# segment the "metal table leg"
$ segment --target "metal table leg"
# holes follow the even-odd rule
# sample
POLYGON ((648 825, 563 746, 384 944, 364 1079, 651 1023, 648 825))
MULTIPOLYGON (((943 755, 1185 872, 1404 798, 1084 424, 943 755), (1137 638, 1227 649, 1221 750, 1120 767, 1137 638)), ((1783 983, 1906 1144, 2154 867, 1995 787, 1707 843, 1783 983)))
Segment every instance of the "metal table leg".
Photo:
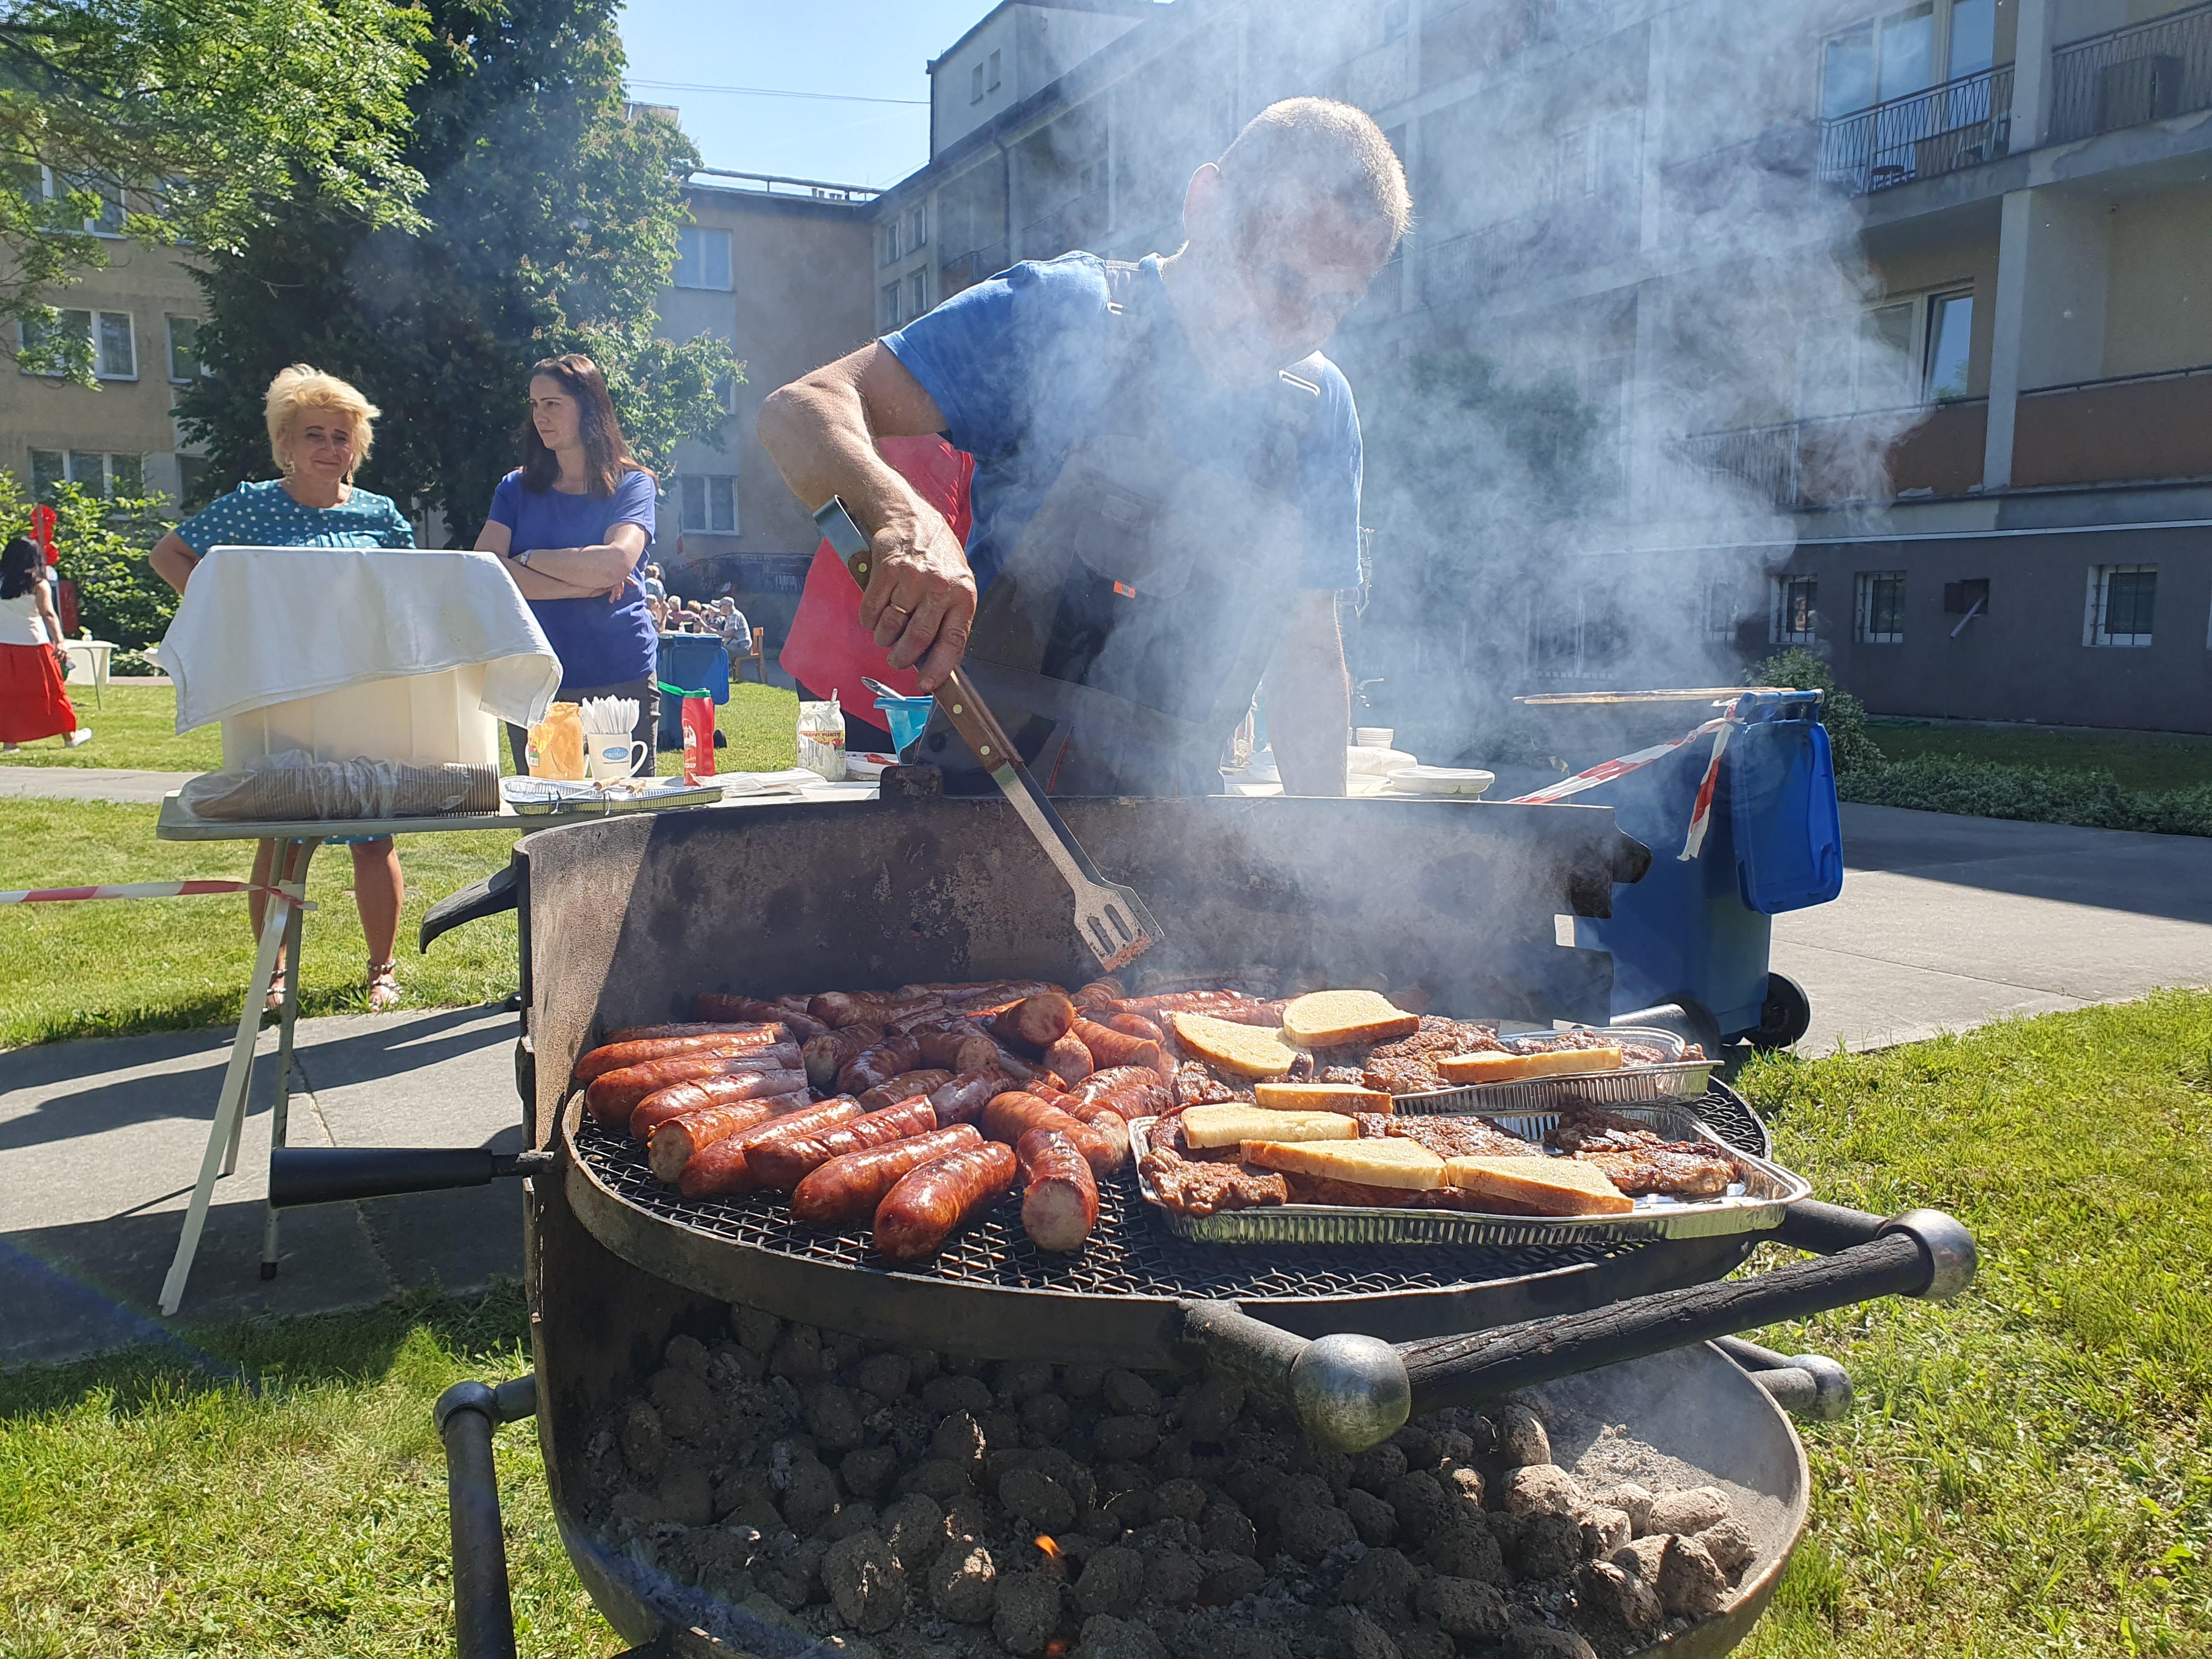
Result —
MULTIPOLYGON (((295 1024, 302 974, 301 939, 305 915, 301 903, 287 906, 286 957, 290 968, 280 1014, 276 1078, 271 1127, 271 1153, 287 1145, 289 1091, 295 1024)), ((308 867, 320 841, 307 838, 293 844, 294 851, 289 878, 277 884, 294 900, 303 900, 308 867)), ((260 1276, 263 1280, 273 1279, 278 1270, 278 1210, 271 1204, 266 1206, 260 1276)))

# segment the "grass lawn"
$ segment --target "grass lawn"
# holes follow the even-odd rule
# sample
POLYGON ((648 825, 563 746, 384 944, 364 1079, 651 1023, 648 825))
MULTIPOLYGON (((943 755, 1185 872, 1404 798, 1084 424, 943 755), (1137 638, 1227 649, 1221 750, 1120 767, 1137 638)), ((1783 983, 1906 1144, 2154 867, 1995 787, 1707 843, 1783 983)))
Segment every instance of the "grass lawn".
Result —
POLYGON ((1934 724, 1869 718, 1867 731, 1889 762, 1905 762, 1927 754, 2074 772, 2109 770, 2123 788, 2142 791, 2166 791, 2212 782, 2212 738, 2167 734, 2066 731, 2024 727, 1934 724))
MULTIPOLYGON (((1780 1157, 1807 1172, 1824 1196, 1887 1212, 1923 1203, 1951 1209, 1973 1225, 1985 1255, 1976 1286, 1952 1304, 1889 1302, 1759 1335, 1787 1352, 1817 1347, 1849 1364, 1860 1389, 1853 1418, 1804 1430, 1819 1490, 1814 1521, 1770 1614, 1743 1651, 1753 1659, 2008 1659, 2024 1655, 2203 1655, 2212 1650, 2212 1222, 2203 1201, 2212 1184, 2212 995, 2164 993, 2138 1005, 2046 1017, 1878 1055, 1759 1063, 1744 1083, 1776 1125, 1780 1157)), ((172 1350, 144 1351, 0 1378, 0 1650, 9 1655, 405 1655, 451 1646, 442 1462, 428 1420, 437 1392, 460 1376, 498 1379, 526 1369, 524 1310, 511 1293, 466 1304, 427 1298, 368 1313, 188 1333, 202 1351, 246 1371, 260 1392, 210 1378, 172 1350)), ((591 1612, 558 1547, 530 1425, 504 1428, 497 1439, 522 1652, 605 1656, 621 1646, 591 1612)))
POLYGON ((221 766, 220 726, 210 725, 180 736, 174 732, 175 693, 172 686, 107 686, 103 706, 95 706, 90 683, 72 682, 67 687, 81 722, 94 732, 92 741, 74 750, 63 748, 60 738, 46 739, 0 757, 0 765, 93 768, 198 772, 221 766))
MULTIPOLYGON (((715 762, 717 772, 764 772, 787 769, 796 763, 796 726, 799 699, 795 692, 749 681, 732 684, 730 702, 716 708, 717 727, 726 739, 726 746, 716 750, 715 762)), ((657 758, 659 776, 682 773, 681 744, 660 752, 657 758)))

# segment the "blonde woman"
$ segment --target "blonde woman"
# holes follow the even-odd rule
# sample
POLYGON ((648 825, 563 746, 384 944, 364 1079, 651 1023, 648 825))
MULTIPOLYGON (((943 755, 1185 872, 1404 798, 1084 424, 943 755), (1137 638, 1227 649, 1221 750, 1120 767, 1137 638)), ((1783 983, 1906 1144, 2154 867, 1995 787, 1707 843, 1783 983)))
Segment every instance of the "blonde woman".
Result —
MULTIPOLYGON (((161 538, 149 556, 154 570, 181 594, 200 559, 215 545, 413 548, 413 528, 390 498, 354 486, 355 471, 369 453, 377 409, 350 383, 305 365, 295 365, 278 373, 267 389, 264 410, 271 452, 281 477, 243 485, 215 501, 161 538)), ((387 837, 332 837, 328 844, 350 847, 357 904, 368 949, 368 1001, 380 1012, 399 1002, 394 948, 403 894, 402 872, 393 841, 387 837)), ((251 878, 257 886, 269 883, 274 842, 260 842, 251 878)), ((256 938, 262 924, 266 899, 258 892, 248 899, 256 938)), ((281 956, 268 1006, 282 1004, 285 965, 281 956)), ((300 880, 305 874, 304 856, 295 852, 284 879, 300 880)))

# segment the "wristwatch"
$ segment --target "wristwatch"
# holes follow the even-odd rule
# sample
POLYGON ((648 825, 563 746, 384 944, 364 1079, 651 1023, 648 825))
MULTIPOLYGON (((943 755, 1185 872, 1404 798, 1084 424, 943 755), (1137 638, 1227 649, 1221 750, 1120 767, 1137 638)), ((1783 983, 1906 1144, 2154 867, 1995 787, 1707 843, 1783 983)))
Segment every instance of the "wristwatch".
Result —
POLYGON ((530 565, 531 550, 526 550, 511 556, 515 562, 526 568, 530 565))

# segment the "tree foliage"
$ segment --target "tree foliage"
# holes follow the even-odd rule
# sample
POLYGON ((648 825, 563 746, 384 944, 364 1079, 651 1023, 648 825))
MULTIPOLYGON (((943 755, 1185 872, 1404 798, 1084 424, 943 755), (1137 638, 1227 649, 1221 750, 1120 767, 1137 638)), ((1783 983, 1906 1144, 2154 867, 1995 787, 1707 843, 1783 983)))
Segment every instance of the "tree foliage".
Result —
POLYGON ((189 242, 216 253, 238 248, 289 200, 307 191, 362 226, 417 225, 410 203, 423 181, 401 157, 408 88, 422 72, 423 19, 416 8, 368 0, 9 0, 0 9, 0 354, 15 355, 18 321, 29 326, 26 368, 91 381, 89 343, 52 331, 53 292, 106 262, 103 241, 84 228, 92 220, 149 241, 189 242))
POLYGON ((1747 683, 1768 687, 1821 690, 1824 695, 1820 721, 1828 732, 1833 764, 1838 776, 1870 771, 1885 765, 1885 757, 1866 727, 1865 708, 1860 700, 1840 687, 1827 660, 1802 647, 1794 647, 1767 658, 1747 676, 1747 683))
POLYGON ((653 298, 668 279, 684 213, 681 182, 699 157, 673 124, 625 115, 613 0, 428 0, 428 71, 410 94, 415 125, 404 160, 429 180, 420 204, 430 228, 416 235, 313 202, 288 211, 207 264, 208 317, 197 337, 202 362, 214 374, 183 397, 181 413, 210 446, 212 478, 222 485, 269 471, 261 392, 278 368, 303 360, 354 381, 384 412, 362 483, 398 500, 442 509, 457 543, 472 542, 499 477, 515 464, 530 362, 568 350, 585 351, 602 366, 639 459, 664 468, 678 438, 718 434, 724 414, 715 384, 737 374, 726 345, 704 338, 678 344, 654 337, 653 298))
MULTIPOLYGON (((106 498, 87 493, 77 483, 62 483, 50 500, 56 512, 55 546, 59 574, 75 583, 81 626, 131 653, 159 641, 175 611, 179 597, 151 571, 145 552, 173 524, 164 496, 106 498)), ((28 533, 33 505, 13 472, 0 468, 0 540, 28 533)))

